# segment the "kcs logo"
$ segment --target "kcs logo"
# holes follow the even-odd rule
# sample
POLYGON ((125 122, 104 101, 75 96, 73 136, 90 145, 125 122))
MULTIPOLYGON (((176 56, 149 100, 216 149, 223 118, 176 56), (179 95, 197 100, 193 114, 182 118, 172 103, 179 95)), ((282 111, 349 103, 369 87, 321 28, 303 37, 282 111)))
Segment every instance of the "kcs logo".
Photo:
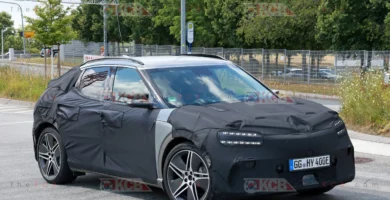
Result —
POLYGON ((138 182, 136 181, 138 180, 131 181, 119 179, 109 178, 101 178, 100 189, 105 191, 118 192, 152 192, 152 190, 145 184, 138 182))
POLYGON ((258 192, 273 192, 271 193, 280 192, 295 192, 295 190, 290 183, 286 180, 282 178, 265 178, 261 179, 243 179, 245 180, 244 184, 244 188, 246 192, 252 194, 258 192))

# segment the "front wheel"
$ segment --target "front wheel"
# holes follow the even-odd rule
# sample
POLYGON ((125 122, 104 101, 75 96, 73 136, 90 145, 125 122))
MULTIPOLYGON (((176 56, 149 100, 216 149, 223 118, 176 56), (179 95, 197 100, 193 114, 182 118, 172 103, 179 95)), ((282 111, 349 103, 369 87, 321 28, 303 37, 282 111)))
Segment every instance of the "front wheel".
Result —
POLYGON ((164 166, 164 189, 168 195, 171 200, 207 200, 212 199, 211 182, 209 173, 207 165, 205 160, 202 156, 202 154, 193 144, 189 143, 182 143, 173 148, 169 153, 165 161, 164 166))
POLYGON ((40 171, 43 177, 48 183, 55 184, 65 184, 73 181, 77 178, 70 169, 67 163, 66 153, 59 134, 54 128, 45 128, 42 132, 38 140, 37 146, 38 158, 38 163, 40 171))

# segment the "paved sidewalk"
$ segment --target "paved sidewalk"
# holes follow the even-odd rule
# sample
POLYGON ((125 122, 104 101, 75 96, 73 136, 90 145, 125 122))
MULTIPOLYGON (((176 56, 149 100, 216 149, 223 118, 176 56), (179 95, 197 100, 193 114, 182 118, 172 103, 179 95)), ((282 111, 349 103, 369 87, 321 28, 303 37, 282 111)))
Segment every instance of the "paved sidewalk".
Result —
POLYGON ((28 107, 33 109, 34 108, 36 103, 34 102, 25 101, 9 99, 5 98, 0 98, 0 105, 19 105, 24 107, 28 107))
POLYGON ((351 138, 362 140, 373 142, 379 143, 388 144, 390 145, 390 137, 379 136, 375 135, 366 134, 358 132, 352 130, 348 130, 348 133, 351 138))

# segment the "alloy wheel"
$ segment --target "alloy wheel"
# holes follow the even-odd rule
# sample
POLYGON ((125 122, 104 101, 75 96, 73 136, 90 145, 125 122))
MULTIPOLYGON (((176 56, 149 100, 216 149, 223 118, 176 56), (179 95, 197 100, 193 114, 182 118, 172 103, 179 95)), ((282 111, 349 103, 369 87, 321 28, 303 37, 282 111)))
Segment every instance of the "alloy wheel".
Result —
POLYGON ((195 152, 190 150, 184 150, 176 153, 172 158, 169 163, 167 175, 167 179, 169 188, 172 195, 175 199, 182 200, 203 200, 207 197, 209 190, 210 185, 210 181, 208 169, 206 164, 202 157, 195 152))
POLYGON ((59 146, 59 142, 58 141, 54 135, 50 133, 45 133, 45 134, 41 140, 38 147, 38 156, 39 154, 38 160, 40 168, 41 171, 43 176, 48 179, 51 180, 56 178, 60 170, 61 166, 61 150, 59 146))

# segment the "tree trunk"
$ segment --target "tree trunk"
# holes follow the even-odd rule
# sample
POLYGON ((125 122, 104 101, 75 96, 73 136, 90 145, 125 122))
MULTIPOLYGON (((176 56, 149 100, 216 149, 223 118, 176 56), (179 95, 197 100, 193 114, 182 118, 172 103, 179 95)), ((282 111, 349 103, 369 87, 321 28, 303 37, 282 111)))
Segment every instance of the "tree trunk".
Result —
POLYGON ((291 68, 291 54, 288 54, 287 57, 288 61, 287 59, 287 68, 291 68))
POLYGON ((46 50, 46 46, 44 46, 44 53, 43 51, 44 55, 44 71, 45 81, 47 77, 47 61, 46 50))
POLYGON ((62 76, 61 75, 61 71, 60 58, 60 44, 56 45, 58 46, 57 57, 57 65, 58 77, 62 76))
POLYGON ((306 81, 307 81, 307 69, 306 56, 306 52, 303 52, 302 55, 302 64, 303 80, 306 81))
POLYGON ((117 42, 117 51, 119 57, 120 55, 120 44, 121 43, 117 42))
POLYGON ((319 73, 320 65, 320 61, 321 57, 318 53, 317 58, 316 71, 317 75, 319 73))
POLYGON ((266 64, 265 73, 262 74, 268 75, 270 64, 270 55, 268 51, 266 54, 266 64))
POLYGON ((316 56, 315 56, 311 54, 310 53, 311 60, 310 69, 309 74, 310 72, 310 76, 311 76, 314 77, 312 76, 318 77, 318 73, 315 69, 314 67, 315 65, 316 56))

